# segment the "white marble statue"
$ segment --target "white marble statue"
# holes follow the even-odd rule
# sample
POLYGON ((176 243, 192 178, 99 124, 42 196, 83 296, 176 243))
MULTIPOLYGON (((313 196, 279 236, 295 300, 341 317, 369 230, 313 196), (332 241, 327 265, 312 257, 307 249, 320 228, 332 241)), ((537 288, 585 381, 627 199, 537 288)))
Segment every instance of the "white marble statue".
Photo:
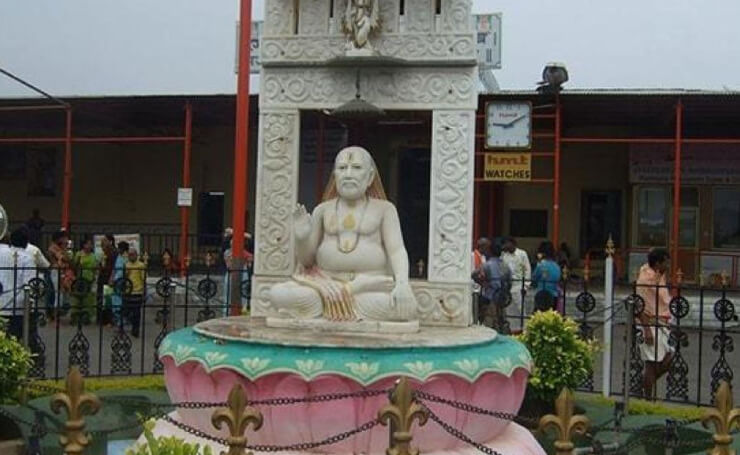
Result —
POLYGON ((348 37, 348 53, 366 52, 371 54, 373 50, 372 46, 369 41, 370 34, 376 31, 380 26, 379 11, 379 0, 347 0, 347 4, 344 17, 342 23, 342 28, 344 32, 348 37))
POLYGON ((310 216, 303 205, 298 205, 293 215, 298 269, 291 281, 274 285, 270 290, 269 299, 283 317, 299 319, 327 319, 335 321, 417 321, 417 303, 408 281, 409 263, 395 206, 387 200, 374 162, 368 151, 361 147, 351 146, 340 151, 335 161, 333 174, 322 201, 310 216))

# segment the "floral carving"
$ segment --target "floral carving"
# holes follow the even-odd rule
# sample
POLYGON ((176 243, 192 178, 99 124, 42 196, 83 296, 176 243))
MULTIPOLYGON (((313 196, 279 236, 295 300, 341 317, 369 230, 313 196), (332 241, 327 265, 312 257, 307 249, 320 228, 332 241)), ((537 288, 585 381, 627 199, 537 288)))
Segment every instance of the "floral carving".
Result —
POLYGON ((267 0, 264 27, 264 36, 285 35, 291 35, 294 31, 294 27, 293 23, 295 15, 294 6, 295 2, 291 0, 267 0))
POLYGON ((398 24, 400 13, 400 9, 399 0, 378 0, 380 8, 380 24, 382 32, 388 33, 398 32, 398 24))
POLYGON ((470 288, 467 283, 457 285, 416 282, 412 285, 419 306, 420 320, 424 325, 455 325, 466 326, 472 319, 470 296, 470 288))
POLYGON ((277 312, 271 305, 268 294, 272 286, 277 282, 281 282, 286 279, 283 277, 277 277, 255 276, 253 279, 252 296, 250 304, 252 315, 257 316, 277 316, 277 312))
POLYGON ((255 270, 257 274, 290 275, 293 269, 293 260, 291 245, 292 230, 291 209, 294 205, 296 196, 297 152, 296 144, 298 115, 294 113, 266 113, 261 116, 262 141, 259 159, 260 167, 258 189, 258 195, 256 237, 257 252, 255 264, 255 270))
POLYGON ((270 364, 271 360, 268 358, 253 357, 255 358, 245 358, 241 359, 241 363, 246 372, 253 374, 258 373, 266 368, 270 364))
MULTIPOLYGON (((387 109, 459 108, 466 107, 474 109, 477 103, 476 76, 471 68, 431 68, 420 72, 417 68, 374 69, 362 71, 360 84, 362 95, 365 100, 387 109)), ((354 69, 308 68, 273 68, 263 74, 261 108, 295 107, 299 106, 303 109, 322 109, 333 108, 355 96, 355 83, 356 73, 354 69)))
POLYGON ((432 231, 430 241, 430 281, 461 282, 470 280, 470 262, 468 256, 471 248, 473 163, 472 155, 474 136, 474 111, 435 111, 433 119, 432 185, 431 220, 432 231))
MULTIPOLYGON (((434 34, 427 31, 427 33, 382 34, 371 42, 378 53, 384 56, 390 56, 413 62, 417 61, 430 62, 437 60, 447 66, 454 63, 468 65, 477 58, 473 33, 434 34)), ((260 57, 262 64, 266 67, 281 65, 312 64, 324 63, 329 60, 344 55, 345 39, 340 35, 317 35, 308 39, 298 36, 265 37, 261 44, 260 57)))
POLYGON ((405 9, 406 31, 412 33, 425 32, 429 32, 433 31, 434 23, 434 12, 432 0, 406 0, 405 9))
POLYGON ((330 4, 329 0, 302 0, 299 4, 299 18, 298 25, 300 35, 319 35, 327 33, 329 26, 328 22, 329 18, 329 8, 330 4))
POLYGON ((448 0, 442 1, 441 22, 441 32, 466 32, 471 30, 470 18, 471 16, 471 0, 448 0))
POLYGON ((376 362, 371 363, 363 362, 349 362, 344 365, 351 371, 352 375, 353 374, 359 378, 365 380, 371 377, 377 373, 379 369, 379 364, 376 362))
POLYGON ((418 377, 425 377, 429 375, 433 370, 434 366, 433 362, 416 361, 414 362, 404 363, 404 366, 412 373, 418 377))

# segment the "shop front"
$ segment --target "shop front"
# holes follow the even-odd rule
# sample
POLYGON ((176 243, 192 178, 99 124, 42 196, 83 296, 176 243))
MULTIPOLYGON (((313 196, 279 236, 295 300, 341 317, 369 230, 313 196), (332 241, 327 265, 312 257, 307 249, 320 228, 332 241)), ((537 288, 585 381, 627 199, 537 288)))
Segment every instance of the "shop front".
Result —
MULTIPOLYGON (((731 144, 687 144, 682 149, 681 166, 680 207, 678 215, 678 256, 675 263, 686 281, 720 286, 724 277, 732 283, 737 283, 740 259, 740 146, 731 144)), ((644 253, 651 247, 670 247, 672 240, 675 156, 671 147, 638 144, 630 148, 630 181, 633 193, 632 230, 632 247, 629 258, 629 277, 633 278, 639 266, 644 260, 644 253)))

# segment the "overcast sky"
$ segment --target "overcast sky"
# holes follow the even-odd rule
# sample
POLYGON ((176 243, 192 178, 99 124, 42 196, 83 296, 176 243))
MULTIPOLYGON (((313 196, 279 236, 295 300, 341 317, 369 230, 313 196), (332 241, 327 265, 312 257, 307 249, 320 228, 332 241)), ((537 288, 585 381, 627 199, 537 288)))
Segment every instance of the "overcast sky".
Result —
MULTIPOLYGON (((56 95, 185 94, 234 93, 234 88, 235 23, 239 0, 0 0, 0 67, 12 71, 56 95)), ((503 12, 503 68, 495 73, 502 89, 532 88, 539 79, 543 65, 549 61, 566 62, 571 78, 567 88, 645 88, 740 89, 740 0, 623 0, 615 2, 585 0, 473 0, 475 12, 503 12)), ((0 76, 0 97, 22 95, 30 93, 0 76)), ((254 0, 254 19, 263 17, 263 0, 254 0)))

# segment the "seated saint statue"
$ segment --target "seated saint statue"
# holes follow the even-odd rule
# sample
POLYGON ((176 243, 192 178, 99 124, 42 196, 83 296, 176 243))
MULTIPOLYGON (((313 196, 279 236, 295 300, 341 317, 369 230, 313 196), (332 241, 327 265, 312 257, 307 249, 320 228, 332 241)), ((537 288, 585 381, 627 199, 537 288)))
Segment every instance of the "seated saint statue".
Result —
POLYGON ((408 281, 409 263, 395 206, 387 200, 374 162, 368 151, 361 147, 351 146, 340 151, 336 158, 333 172, 322 201, 309 216, 304 206, 299 204, 293 214, 296 253, 298 265, 291 281, 274 285, 268 297, 283 318, 312 319, 322 318, 335 321, 417 321, 417 303, 408 281))

